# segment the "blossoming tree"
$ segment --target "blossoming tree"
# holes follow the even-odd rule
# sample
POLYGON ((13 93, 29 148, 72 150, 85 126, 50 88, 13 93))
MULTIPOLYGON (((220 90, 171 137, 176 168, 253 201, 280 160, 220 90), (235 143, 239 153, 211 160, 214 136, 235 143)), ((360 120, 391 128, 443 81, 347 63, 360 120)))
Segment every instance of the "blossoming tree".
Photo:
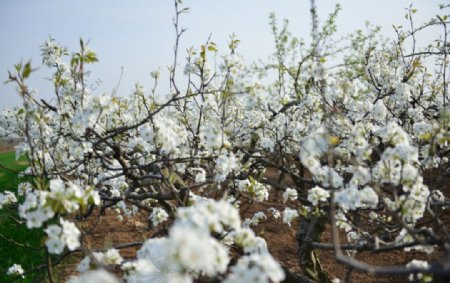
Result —
MULTIPOLYGON (((436 249, 450 254, 449 230, 443 223, 450 203, 440 188, 424 184, 422 174, 434 168, 448 169, 450 113, 448 97, 449 66, 448 17, 439 15, 417 28, 414 24, 412 7, 407 11, 411 29, 395 27, 398 38, 393 41, 385 40, 373 26, 365 33, 359 31, 342 40, 334 40, 339 5, 320 27, 312 0, 312 44, 290 35, 286 24, 280 27, 274 15, 270 17, 276 45, 274 56, 269 62, 246 65, 238 52, 239 40, 232 36, 227 50, 223 52, 209 39, 198 49, 190 49, 187 54, 184 70, 180 70, 178 45, 185 30, 179 24, 180 15, 188 10, 177 0, 174 21, 175 33, 174 61, 169 70, 170 91, 164 95, 158 93, 161 73, 153 71, 154 88, 148 91, 138 84, 129 96, 93 94, 87 86, 88 65, 97 61, 97 55, 81 40, 79 53, 71 53, 51 38, 41 48, 44 65, 53 69, 54 102, 39 100, 25 82, 32 72, 31 63, 17 64, 8 81, 15 83, 24 104, 19 110, 2 115, 0 134, 16 130, 24 140, 17 147, 17 156, 26 155, 30 167, 22 174, 34 177, 32 182, 21 182, 18 192, 25 198, 19 205, 19 213, 29 229, 45 227, 45 248, 48 254, 66 255, 81 249, 86 232, 77 224, 98 211, 119 208, 121 217, 128 217, 138 210, 147 211, 153 230, 164 222, 171 222, 167 235, 142 241, 135 260, 125 261, 117 249, 87 252, 77 268, 81 275, 70 282, 119 281, 105 270, 112 266, 121 266, 126 282, 190 282, 204 277, 223 282, 280 282, 288 276, 270 254, 264 239, 256 235, 251 227, 267 217, 273 217, 290 225, 295 218, 299 224, 297 238, 299 264, 308 278, 299 276, 296 280, 330 281, 315 262, 317 249, 334 249, 337 260, 353 269, 378 274, 409 274, 411 279, 429 280, 447 278, 450 273, 448 256, 441 262, 413 261, 403 266, 374 266, 357 260, 344 252, 410 250, 431 253, 436 249), (241 202, 266 202, 271 194, 281 193, 285 206, 284 212, 274 208, 257 212, 252 218, 241 221, 238 208, 241 202), (442 29, 441 37, 422 49, 416 45, 416 35, 431 28, 442 29), (330 243, 320 242, 320 236, 329 222, 333 237, 330 243), (267 177, 266 170, 279 172, 279 180, 267 177), (292 179, 292 186, 286 187, 280 181, 285 178, 292 179), (430 68, 424 61, 433 61, 436 65, 430 68)), ((0 195, 2 206, 18 201, 13 192, 0 195)), ((51 256, 47 256, 48 279, 53 280, 51 256)), ((24 272, 21 266, 13 265, 8 272, 19 275, 24 272)))

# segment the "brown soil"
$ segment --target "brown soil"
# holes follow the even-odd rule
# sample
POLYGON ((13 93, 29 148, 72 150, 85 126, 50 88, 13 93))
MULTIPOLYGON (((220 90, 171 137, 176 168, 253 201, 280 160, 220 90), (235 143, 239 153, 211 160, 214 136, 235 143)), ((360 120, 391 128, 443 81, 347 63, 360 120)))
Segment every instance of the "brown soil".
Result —
POLYGON ((13 151, 15 151, 15 146, 19 144, 20 140, 16 139, 10 140, 12 139, 4 139, 0 138, 0 153, 8 152, 13 151))
POLYGON ((8 152, 16 150, 15 149, 15 145, 7 144, 0 144, 0 153, 8 152))
MULTIPOLYGON (((82 246, 83 252, 78 252, 65 261, 60 269, 60 278, 68 278, 73 275, 77 275, 76 269, 79 262, 84 256, 89 254, 94 251, 106 250, 109 248, 137 242, 143 242, 158 231, 149 231, 148 227, 147 218, 141 211, 132 217, 124 217, 123 221, 118 221, 118 214, 111 209, 107 209, 104 214, 99 217, 99 212, 95 211, 84 221, 77 222, 79 227, 83 231, 82 246)), ((136 252, 141 246, 132 246, 134 247, 120 248, 120 254, 125 259, 131 259, 136 258, 136 252)), ((120 270, 112 270, 116 273, 120 273, 120 270)))
MULTIPOLYGON (((297 273, 301 273, 297 255, 297 249, 295 241, 296 229, 298 226, 298 222, 293 222, 291 228, 287 225, 268 217, 268 219, 262 222, 255 228, 255 232, 260 236, 266 239, 270 251, 277 260, 292 272, 297 273)), ((330 250, 322 250, 318 252, 319 260, 324 270, 328 275, 330 279, 336 278, 345 279, 347 275, 350 282, 408 282, 407 276, 378 276, 356 271, 351 271, 344 265, 339 263, 335 260, 334 251, 330 250)), ((356 259, 371 265, 380 266, 392 265, 396 264, 403 265, 409 262, 413 259, 418 259, 430 261, 438 260, 443 257, 442 251, 437 250, 431 255, 414 251, 408 252, 400 250, 381 253, 367 252, 358 252, 355 256, 356 259)), ((438 169, 426 171, 424 177, 424 182, 432 189, 438 189, 442 191, 447 198, 450 198, 450 176, 445 175, 444 170, 438 169)), ((250 217, 257 211, 264 211, 270 207, 274 207, 280 210, 284 210, 284 205, 281 200, 281 192, 276 193, 272 192, 271 203, 263 204, 252 204, 248 203, 242 205, 241 213, 243 218, 250 217)), ((329 224, 326 228, 320 240, 325 243, 332 243, 332 231, 329 224)), ((442 215, 443 223, 450 231, 450 215, 448 209, 446 215, 442 215)), ((340 240, 345 239, 345 234, 340 232, 340 240)), ((288 180, 282 182, 289 186, 291 182, 288 180)), ((275 177, 273 172, 268 171, 270 176, 275 177)), ((295 207, 296 203, 292 203, 290 207, 295 207)), ((428 218, 423 221, 427 222, 428 218)))
MULTIPOLYGON (((442 251, 436 250, 433 254, 429 255, 423 253, 411 251, 412 252, 406 252, 402 250, 396 250, 382 253, 366 252, 360 252, 356 254, 356 259, 375 266, 399 265, 403 265, 414 259, 430 261, 439 261, 443 256, 442 251)), ((445 174, 444 170, 438 169, 430 170, 424 173, 424 183, 428 185, 430 189, 438 189, 442 191, 447 198, 450 198, 450 178, 445 174)), ((347 267, 336 262, 334 255, 334 251, 322 251, 318 254, 324 269, 329 275, 331 279, 335 277, 344 279, 349 271, 347 267)), ((407 276, 380 276, 370 275, 362 272, 352 271, 349 278, 351 282, 363 282, 367 283, 374 282, 408 282, 407 276)), ((322 242, 332 243, 332 229, 328 226, 322 236, 322 242)), ((450 215, 448 209, 445 215, 442 216, 443 224, 450 230, 450 215)), ((340 239, 346 238, 342 232, 340 239)), ((426 218, 423 222, 427 222, 426 218)))
MULTIPOLYGON (((301 274, 301 270, 298 263, 297 250, 295 239, 298 224, 295 220, 290 227, 279 219, 274 219, 266 209, 273 207, 281 211, 286 207, 282 202, 281 192, 273 190, 269 202, 259 203, 253 203, 247 200, 242 202, 240 209, 242 219, 252 217, 256 211, 264 211, 268 219, 262 221, 254 229, 256 234, 266 239, 271 254, 286 268, 292 273, 301 274)), ((141 242, 158 232, 148 229, 147 216, 141 213, 122 222, 117 220, 117 214, 111 210, 107 210, 98 223, 83 240, 84 248, 89 249, 103 249, 132 242, 141 242)), ((334 252, 322 250, 317 254, 324 270, 328 274, 330 279, 337 278, 344 279, 347 275, 351 282, 406 282, 408 277, 394 276, 385 276, 381 277, 355 271, 349 272, 347 267, 335 261, 334 252)), ((407 263, 413 259, 433 260, 442 255, 439 251, 430 256, 423 253, 398 251, 391 251, 383 253, 361 252, 356 254, 356 259, 378 266, 407 263)), ((425 173, 424 178, 426 183, 430 184, 430 188, 439 188, 443 191, 447 198, 450 197, 450 178, 438 170, 434 170, 425 173)), ((66 278, 77 273, 76 266, 75 260, 69 261, 63 265, 61 278, 66 278)), ((79 222, 79 226, 84 230, 92 229, 96 221, 98 213, 96 212, 84 222, 79 222)), ((121 254, 126 259, 134 258, 139 246, 119 250, 121 254)), ((331 230, 329 224, 321 237, 322 242, 331 243, 331 230)), ((450 216, 446 214, 444 223, 450 230, 450 216)), ((84 256, 79 253, 73 256, 79 261, 84 256)), ((274 171, 269 171, 268 176, 276 177, 274 171)), ((293 202, 287 204, 294 208, 298 204, 293 202)), ((290 181, 286 180, 282 182, 289 185, 290 181)), ((341 239, 345 238, 343 233, 341 239)), ((119 270, 114 271, 119 274, 119 270)))

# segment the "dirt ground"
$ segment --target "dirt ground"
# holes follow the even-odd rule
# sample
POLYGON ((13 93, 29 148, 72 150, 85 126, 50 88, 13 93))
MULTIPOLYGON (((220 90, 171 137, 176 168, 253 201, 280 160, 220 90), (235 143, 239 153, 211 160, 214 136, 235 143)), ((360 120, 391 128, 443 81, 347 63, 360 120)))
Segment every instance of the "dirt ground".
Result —
MULTIPOLYGON (((125 217, 123 221, 118 220, 117 213, 109 209, 98 219, 98 210, 85 221, 77 222, 82 231, 90 231, 82 240, 85 252, 78 252, 63 262, 57 269, 59 279, 66 279, 73 275, 77 274, 76 269, 77 264, 89 250, 103 249, 135 242, 141 242, 158 233, 164 234, 167 224, 155 231, 148 228, 147 215, 141 212, 130 218, 125 217)), ((301 274, 297 253, 297 248, 295 238, 298 225, 297 221, 292 222, 291 227, 281 221, 269 216, 268 208, 273 207, 283 212, 285 206, 282 202, 281 192, 273 191, 268 202, 260 203, 242 202, 240 209, 242 219, 253 216, 256 211, 264 211, 268 217, 266 220, 261 221, 259 225, 254 228, 256 234, 266 239, 270 252, 286 269, 295 274, 301 274)), ((334 260, 334 252, 322 250, 317 254, 324 270, 328 275, 330 279, 349 277, 351 282, 362 282, 366 283, 377 282, 407 282, 407 277, 392 276, 379 277, 355 271, 349 272, 348 268, 334 260)), ((381 265, 404 264, 410 262, 413 258, 427 260, 437 259, 443 254, 439 251, 429 256, 423 253, 396 251, 381 253, 361 252, 356 254, 356 258, 370 264, 381 265)), ((437 188, 444 192, 446 197, 450 199, 450 176, 441 170, 436 169, 425 172, 423 181, 431 188, 437 188)), ((128 247, 119 250, 124 259, 134 259, 139 246, 128 247)), ((328 225, 321 238, 323 243, 331 243, 331 230, 328 225)), ((4 152, 14 150, 14 145, 8 145, 2 144, 0 148, 0 152, 4 152)), ((443 224, 450 228, 450 216, 447 211, 443 224)), ((269 171, 268 176, 275 178, 274 172, 269 171)), ((289 186, 290 181, 286 180, 282 182, 289 186)), ((120 274, 120 270, 114 270, 115 273, 120 274)), ((291 207, 295 207, 296 203, 291 203, 291 207)))
MULTIPOLYGON (((90 234, 84 237, 83 242, 85 247, 89 249, 104 249, 133 242, 140 242, 161 231, 152 231, 148 229, 147 216, 141 213, 123 221, 119 221, 115 212, 111 210, 107 210, 105 215, 99 218, 99 222, 95 225, 98 213, 94 213, 94 217, 90 216, 86 222, 79 222, 80 227, 84 230, 91 230, 90 234)), ((271 254, 286 268, 292 273, 301 274, 301 270, 299 266, 295 239, 298 223, 294 220, 291 227, 269 216, 266 220, 261 221, 259 225, 254 228, 256 234, 266 239, 271 254)), ((334 258, 334 252, 322 250, 317 254, 324 270, 328 275, 330 279, 349 277, 351 282, 362 282, 366 283, 377 282, 407 282, 407 277, 395 276, 389 276, 379 277, 355 271, 349 272, 348 268, 336 262, 334 258)), ((442 254, 438 251, 430 256, 423 253, 398 251, 392 251, 383 253, 361 252, 356 254, 356 258, 370 264, 380 265, 404 264, 410 262, 413 258, 427 260, 437 259, 442 254)), ((242 203, 240 208, 242 219, 246 217, 252 217, 256 211, 265 211, 268 217, 267 208, 274 207, 282 211, 284 207, 281 196, 281 192, 273 192, 272 196, 268 202, 258 204, 247 202, 242 203)), ((425 173, 425 182, 441 188, 447 197, 450 197, 450 179, 441 172, 435 170, 425 173)), ((121 254, 126 259, 133 259, 140 246, 135 246, 119 250, 121 254)), ((62 277, 67 278, 76 273, 76 264, 66 263, 64 267, 62 277)), ((331 229, 328 225, 321 238, 323 242, 331 243, 331 229)), ((444 225, 450 227, 450 218, 447 214, 444 225)), ((80 260, 83 256, 79 254, 74 256, 80 260)), ((293 208, 296 203, 291 203, 293 208)), ((114 271, 119 274, 119 270, 114 271)))
POLYGON ((6 143, 0 142, 0 153, 8 152, 13 151, 15 151, 15 144, 6 143))

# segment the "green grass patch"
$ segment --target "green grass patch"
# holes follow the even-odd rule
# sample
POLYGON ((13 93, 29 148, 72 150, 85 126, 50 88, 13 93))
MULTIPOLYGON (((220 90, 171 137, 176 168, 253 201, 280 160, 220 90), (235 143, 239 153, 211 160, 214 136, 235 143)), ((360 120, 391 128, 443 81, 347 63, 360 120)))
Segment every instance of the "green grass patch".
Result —
MULTIPOLYGON (((26 223, 18 216, 17 206, 5 206, 0 211, 0 273, 0 282, 10 282, 12 278, 6 275, 7 269, 15 263, 21 264, 25 271, 32 269, 40 264, 44 263, 45 254, 41 242, 45 234, 42 229, 34 229, 30 230, 26 227, 26 223), (24 245, 31 247, 38 249, 37 250, 21 246, 24 245)), ((17 187, 20 182, 24 181, 24 178, 20 179, 17 173, 0 167, 0 192, 7 190, 17 192, 17 187)), ((26 159, 22 158, 16 161, 15 156, 15 152, 8 152, 4 153, 0 153, 0 165, 15 171, 24 171, 27 167, 27 163, 26 159)), ((28 275, 22 280, 16 282, 40 282, 45 276, 43 272, 39 272, 28 275)), ((23 200, 19 199, 19 203, 23 200)))

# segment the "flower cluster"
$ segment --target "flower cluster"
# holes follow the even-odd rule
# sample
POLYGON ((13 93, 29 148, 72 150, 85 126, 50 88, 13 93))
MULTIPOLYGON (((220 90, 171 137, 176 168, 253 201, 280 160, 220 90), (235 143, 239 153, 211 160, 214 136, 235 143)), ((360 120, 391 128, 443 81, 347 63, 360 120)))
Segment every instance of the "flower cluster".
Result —
POLYGON ((91 188, 82 189, 79 185, 73 182, 65 182, 60 179, 50 180, 49 191, 39 190, 32 190, 27 193, 25 201, 19 206, 19 213, 22 218, 26 219, 28 228, 40 228, 44 222, 51 218, 57 213, 63 214, 66 213, 72 213, 89 204, 100 204, 100 198, 98 192, 91 188))
POLYGON ((315 187, 309 190, 308 193, 308 200, 312 205, 317 206, 319 202, 326 202, 330 195, 329 191, 326 190, 318 186, 315 186, 315 187))
MULTIPOLYGON (((147 279, 175 280, 174 278, 181 278, 187 282, 199 275, 213 277, 226 272, 230 259, 228 246, 234 243, 242 247, 251 254, 247 259, 243 256, 242 261, 235 266, 235 270, 248 270, 254 268, 246 261, 260 257, 265 261, 259 262, 258 275, 264 278, 270 278, 275 282, 280 282, 284 277, 282 270, 265 249, 261 253, 250 252, 249 248, 257 242, 256 237, 250 230, 241 227, 238 211, 232 206, 226 202, 217 202, 210 200, 206 200, 191 207, 179 208, 178 217, 171 229, 167 238, 148 239, 138 252, 138 260, 132 265, 124 265, 127 280, 131 281, 147 279), (216 239, 212 234, 224 235, 223 243, 216 239)), ((227 280, 234 280, 239 275, 234 274, 227 280)))
POLYGON ((289 200, 296 200, 298 196, 298 194, 297 190, 289 188, 287 188, 283 194, 283 202, 285 203, 289 200))
POLYGON ((9 267, 6 273, 8 275, 20 276, 23 275, 24 271, 21 265, 19 264, 14 264, 10 267, 9 267))
POLYGON ((80 246, 79 237, 81 233, 74 223, 66 221, 61 218, 60 221, 60 225, 53 224, 48 226, 45 230, 49 239, 45 242, 48 252, 54 254, 61 254, 66 246, 71 252, 80 246))
POLYGON ((17 199, 14 193, 10 191, 6 190, 2 193, 0 193, 0 209, 2 209, 4 205, 9 205, 15 203, 17 203, 17 199))
POLYGON ((160 223, 165 222, 168 218, 169 216, 165 210, 161 208, 157 207, 153 209, 153 211, 151 215, 150 214, 150 219, 154 227, 158 226, 160 223))
POLYGON ((259 182, 252 178, 248 179, 239 181, 238 186, 239 190, 242 192, 246 193, 254 200, 258 202, 261 202, 268 199, 269 193, 267 187, 263 184, 259 183, 259 182))

